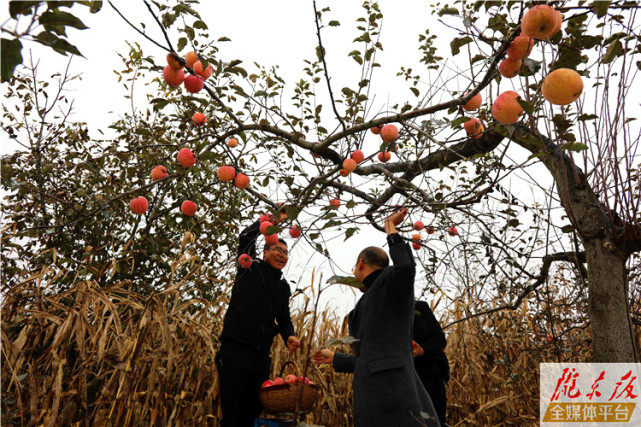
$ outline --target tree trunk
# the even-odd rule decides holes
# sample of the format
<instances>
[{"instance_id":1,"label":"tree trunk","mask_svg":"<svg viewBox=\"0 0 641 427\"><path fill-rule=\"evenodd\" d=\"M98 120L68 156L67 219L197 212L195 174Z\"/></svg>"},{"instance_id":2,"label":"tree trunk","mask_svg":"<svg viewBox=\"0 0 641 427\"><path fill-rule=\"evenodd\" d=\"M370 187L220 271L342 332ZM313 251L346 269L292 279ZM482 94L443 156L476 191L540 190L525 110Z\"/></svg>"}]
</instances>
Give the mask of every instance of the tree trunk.
<instances>
[{"instance_id":1,"label":"tree trunk","mask_svg":"<svg viewBox=\"0 0 641 427\"><path fill-rule=\"evenodd\" d=\"M584 246L588 268L588 308L594 347L594 362L636 362L635 340L631 324L627 284L626 261L630 254L622 241L615 243L611 217L590 185L585 174L574 164L573 160L550 139L542 135L535 135L526 126L515 126L508 137L533 153L544 154L541 158L542 162L553 176L561 203Z\"/></svg>"},{"instance_id":2,"label":"tree trunk","mask_svg":"<svg viewBox=\"0 0 641 427\"><path fill-rule=\"evenodd\" d=\"M607 240L596 238L583 241L588 265L588 308L594 348L594 362L636 362L635 341L630 318L625 260L615 252Z\"/></svg>"}]
</instances>

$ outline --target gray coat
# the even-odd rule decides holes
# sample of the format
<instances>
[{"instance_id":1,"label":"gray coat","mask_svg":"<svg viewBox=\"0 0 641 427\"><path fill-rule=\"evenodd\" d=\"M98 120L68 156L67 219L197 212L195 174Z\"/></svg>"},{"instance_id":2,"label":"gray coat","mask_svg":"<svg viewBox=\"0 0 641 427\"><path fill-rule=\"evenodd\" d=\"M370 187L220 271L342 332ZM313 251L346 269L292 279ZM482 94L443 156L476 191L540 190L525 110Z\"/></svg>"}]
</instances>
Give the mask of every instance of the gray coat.
<instances>
[{"instance_id":1,"label":"gray coat","mask_svg":"<svg viewBox=\"0 0 641 427\"><path fill-rule=\"evenodd\" d=\"M348 317L349 334L358 340L353 343L354 354L336 353L334 357L334 369L338 372L354 372L354 427L374 427L439 426L431 400L415 371L411 346L414 311L414 287L415 265L409 245L401 241L399 235L393 235L388 238L393 266L373 272L364 280L368 288Z\"/></svg>"}]
</instances>

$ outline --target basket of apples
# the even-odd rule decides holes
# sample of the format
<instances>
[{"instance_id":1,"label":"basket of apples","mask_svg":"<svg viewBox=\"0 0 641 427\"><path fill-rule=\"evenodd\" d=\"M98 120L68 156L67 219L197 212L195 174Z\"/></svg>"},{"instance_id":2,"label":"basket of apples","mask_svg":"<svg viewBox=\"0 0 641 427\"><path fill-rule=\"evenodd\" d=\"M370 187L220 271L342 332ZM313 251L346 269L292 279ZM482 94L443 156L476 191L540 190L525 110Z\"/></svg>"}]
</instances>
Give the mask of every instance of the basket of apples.
<instances>
[{"instance_id":1,"label":"basket of apples","mask_svg":"<svg viewBox=\"0 0 641 427\"><path fill-rule=\"evenodd\" d=\"M268 380L263 383L259 391L259 396L263 407L268 413L277 414L299 412L309 412L318 398L318 386L307 378L302 376L296 363L292 361L287 361L281 368L280 376L272 380ZM283 377L284 368L289 365L293 365L296 375L291 374Z\"/></svg>"}]
</instances>

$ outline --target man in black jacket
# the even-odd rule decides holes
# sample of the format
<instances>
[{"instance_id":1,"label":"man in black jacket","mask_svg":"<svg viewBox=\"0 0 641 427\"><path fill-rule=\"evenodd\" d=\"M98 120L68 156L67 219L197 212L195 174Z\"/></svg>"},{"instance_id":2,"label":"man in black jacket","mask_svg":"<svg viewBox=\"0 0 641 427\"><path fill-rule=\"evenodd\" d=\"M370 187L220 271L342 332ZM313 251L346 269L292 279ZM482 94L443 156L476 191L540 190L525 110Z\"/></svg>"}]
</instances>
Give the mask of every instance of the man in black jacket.
<instances>
[{"instance_id":1,"label":"man in black jacket","mask_svg":"<svg viewBox=\"0 0 641 427\"><path fill-rule=\"evenodd\" d=\"M426 301L416 301L413 331L413 338L414 342L413 349L415 368L424 386L431 398L441 424L446 426L446 391L445 384L449 379L449 367L447 358L444 352L446 345L445 335L438 321Z\"/></svg>"},{"instance_id":2,"label":"man in black jacket","mask_svg":"<svg viewBox=\"0 0 641 427\"><path fill-rule=\"evenodd\" d=\"M275 336L279 333L292 353L300 344L300 340L296 337L289 312L289 299L291 292L288 283L282 279L282 271L288 260L288 249L284 240L280 239L275 245L265 245L262 260L255 260L249 268L238 268L228 309L224 319L223 328L220 338L221 345L216 360L220 385L222 416L221 427L251 427L262 409L258 394L261 384L269 378L271 359L269 353ZM260 233L258 220L240 233L238 255L247 254L254 259L256 254L256 239ZM284 212L278 220L286 218Z\"/></svg>"},{"instance_id":3,"label":"man in black jacket","mask_svg":"<svg viewBox=\"0 0 641 427\"><path fill-rule=\"evenodd\" d=\"M415 264L411 250L396 231L396 226L402 222L406 214L406 209L401 209L386 218L384 225L393 265L389 265L389 257L380 247L368 247L359 253L354 270L355 278L367 289L348 316L349 334L354 337L353 354L335 353L325 347L314 354L313 359L316 363L333 364L335 372L349 372L354 374L353 387L354 427L436 427L440 426L430 398L414 369L411 348L414 307L414 290Z\"/></svg>"}]
</instances>

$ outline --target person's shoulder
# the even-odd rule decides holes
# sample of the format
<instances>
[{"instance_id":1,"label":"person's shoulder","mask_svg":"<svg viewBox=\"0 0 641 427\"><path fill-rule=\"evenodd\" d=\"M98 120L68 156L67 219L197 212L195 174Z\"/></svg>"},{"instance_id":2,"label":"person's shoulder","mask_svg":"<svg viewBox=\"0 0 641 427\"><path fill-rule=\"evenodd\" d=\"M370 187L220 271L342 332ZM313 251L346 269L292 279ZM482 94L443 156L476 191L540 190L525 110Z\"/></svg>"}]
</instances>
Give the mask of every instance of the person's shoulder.
<instances>
[{"instance_id":1,"label":"person's shoulder","mask_svg":"<svg viewBox=\"0 0 641 427\"><path fill-rule=\"evenodd\" d=\"M429 306L427 302L420 300L416 300L415 303L415 308L424 310L429 309Z\"/></svg>"}]
</instances>

